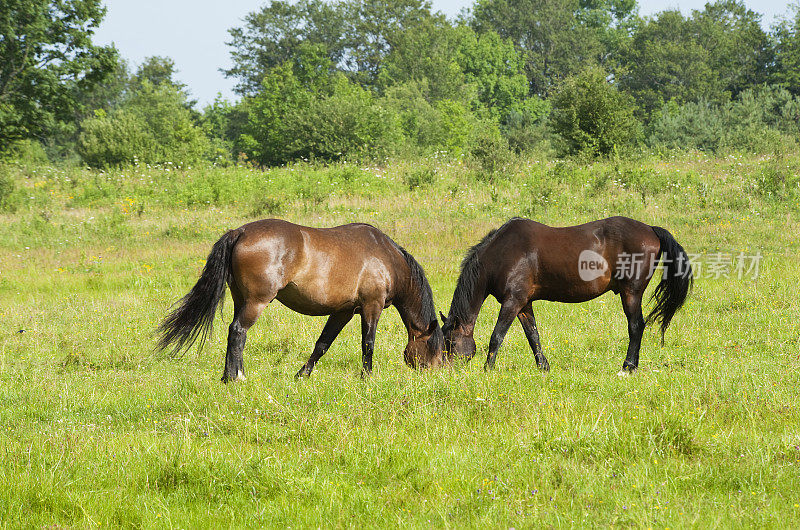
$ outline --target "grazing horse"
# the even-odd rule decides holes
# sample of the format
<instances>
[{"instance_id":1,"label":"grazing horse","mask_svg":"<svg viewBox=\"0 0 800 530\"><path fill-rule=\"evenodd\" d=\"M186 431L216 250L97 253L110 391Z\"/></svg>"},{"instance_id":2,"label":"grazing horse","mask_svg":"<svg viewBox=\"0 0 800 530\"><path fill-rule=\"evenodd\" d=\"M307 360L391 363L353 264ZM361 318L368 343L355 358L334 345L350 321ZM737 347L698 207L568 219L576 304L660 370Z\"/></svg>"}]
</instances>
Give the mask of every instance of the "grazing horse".
<instances>
[{"instance_id":1,"label":"grazing horse","mask_svg":"<svg viewBox=\"0 0 800 530\"><path fill-rule=\"evenodd\" d=\"M555 228L527 219L514 218L490 233L468 251L463 261L448 316L441 314L446 350L450 359L457 355L469 361L475 353L474 328L481 306L490 294L502 305L490 340L485 369L493 369L501 343L514 319L519 319L539 368L544 371L549 370L549 364L543 353L531 301L542 300L575 303L591 300L610 290L621 296L623 309L628 321L629 346L620 376L637 370L642 336L646 324L660 321L662 345L665 331L676 311L682 307L693 281L693 275L687 254L667 230L624 217L614 217L571 227ZM645 322L642 312L642 296L662 256L662 278L653 295L655 306Z\"/></svg>"},{"instance_id":2,"label":"grazing horse","mask_svg":"<svg viewBox=\"0 0 800 530\"><path fill-rule=\"evenodd\" d=\"M408 342L404 352L404 361L411 367L437 367L443 362L443 336L436 317L431 289L422 268L410 254L377 228L366 224L351 224L330 228L309 228L274 218L250 223L226 233L214 245L198 282L166 317L159 328L161 350L173 344L175 353L187 348L199 337L201 346L211 329L216 309L223 304L226 284L230 287L234 308L234 317L229 329L223 382L243 379L243 352L247 331L270 302L275 298L294 311L308 315L330 315L309 359L298 372L297 377L308 376L343 328L357 312L361 315L363 377L371 373L375 334L381 311L391 305L396 307L408 332Z\"/></svg>"}]
</instances>

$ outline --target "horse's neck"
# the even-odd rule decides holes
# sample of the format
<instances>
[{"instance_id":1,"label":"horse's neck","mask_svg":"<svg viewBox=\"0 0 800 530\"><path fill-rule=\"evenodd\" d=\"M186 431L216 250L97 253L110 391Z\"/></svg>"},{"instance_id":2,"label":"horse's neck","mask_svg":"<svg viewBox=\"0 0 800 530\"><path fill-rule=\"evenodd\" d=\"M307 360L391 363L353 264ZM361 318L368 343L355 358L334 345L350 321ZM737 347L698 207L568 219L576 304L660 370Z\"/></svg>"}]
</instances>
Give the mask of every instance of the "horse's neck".
<instances>
[{"instance_id":1,"label":"horse's neck","mask_svg":"<svg viewBox=\"0 0 800 530\"><path fill-rule=\"evenodd\" d=\"M481 308L488 295L487 287L488 281L486 271L481 267L481 272L473 281L466 283L459 281L451 305L451 313L449 317L458 316L462 326L472 330L477 320ZM455 305L457 305L457 316L453 311Z\"/></svg>"},{"instance_id":2,"label":"horse's neck","mask_svg":"<svg viewBox=\"0 0 800 530\"><path fill-rule=\"evenodd\" d=\"M395 302L394 304L406 328L411 335L419 335L425 332L430 324L423 316L423 310L421 300L416 300L412 297L405 296ZM409 300L415 300L413 302Z\"/></svg>"}]
</instances>

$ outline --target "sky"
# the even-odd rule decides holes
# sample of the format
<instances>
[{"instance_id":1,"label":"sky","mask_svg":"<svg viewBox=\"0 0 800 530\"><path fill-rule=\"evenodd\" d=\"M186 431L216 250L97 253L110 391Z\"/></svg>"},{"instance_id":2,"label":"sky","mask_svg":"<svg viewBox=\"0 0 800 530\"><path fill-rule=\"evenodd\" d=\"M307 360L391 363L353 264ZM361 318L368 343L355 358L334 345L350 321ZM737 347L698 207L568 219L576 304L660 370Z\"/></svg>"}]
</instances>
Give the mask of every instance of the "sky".
<instances>
[{"instance_id":1,"label":"sky","mask_svg":"<svg viewBox=\"0 0 800 530\"><path fill-rule=\"evenodd\" d=\"M199 108L213 101L218 93L230 100L237 99L233 92L234 80L228 79L220 72L220 68L230 68L229 48L225 43L229 40L228 29L242 25L244 16L265 4L264 0L232 0L210 2L206 0L104 0L108 13L95 34L94 42L98 44L115 44L122 57L128 61L133 69L147 57L156 55L170 57L175 61L178 72L176 78L187 85L193 99L197 99ZM679 9L687 15L694 9L702 9L706 0L639 0L640 14L651 15L667 9ZM764 28L769 28L776 18L787 13L790 2L785 0L744 0L747 7L763 14ZM433 9L454 18L463 9L473 4L473 0L432 0Z\"/></svg>"}]
</instances>

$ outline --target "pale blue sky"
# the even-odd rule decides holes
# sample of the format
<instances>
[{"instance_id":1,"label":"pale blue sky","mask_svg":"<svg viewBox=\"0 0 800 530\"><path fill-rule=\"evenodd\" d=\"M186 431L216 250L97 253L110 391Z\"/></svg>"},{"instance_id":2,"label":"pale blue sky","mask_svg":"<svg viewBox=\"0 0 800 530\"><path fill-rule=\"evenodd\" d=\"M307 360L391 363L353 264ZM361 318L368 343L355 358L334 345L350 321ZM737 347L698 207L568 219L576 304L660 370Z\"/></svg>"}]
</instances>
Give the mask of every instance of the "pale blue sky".
<instances>
[{"instance_id":1,"label":"pale blue sky","mask_svg":"<svg viewBox=\"0 0 800 530\"><path fill-rule=\"evenodd\" d=\"M95 37L95 43L115 43L120 52L135 68L145 57L155 55L168 56L175 60L178 71L177 79L187 84L194 98L198 99L201 107L214 99L218 91L230 99L235 99L232 89L234 81L225 78L219 69L229 66L229 48L224 44L228 39L228 29L242 24L243 17L263 5L263 0L233 0L210 2L203 0L105 0L108 12ZM640 14L647 15L677 7L687 14L693 9L703 9L705 0L640 0ZM777 17L787 13L790 2L783 0L745 0L747 6L763 14L765 27L769 27ZM467 0L433 0L433 8L453 17L474 2Z\"/></svg>"}]
</instances>

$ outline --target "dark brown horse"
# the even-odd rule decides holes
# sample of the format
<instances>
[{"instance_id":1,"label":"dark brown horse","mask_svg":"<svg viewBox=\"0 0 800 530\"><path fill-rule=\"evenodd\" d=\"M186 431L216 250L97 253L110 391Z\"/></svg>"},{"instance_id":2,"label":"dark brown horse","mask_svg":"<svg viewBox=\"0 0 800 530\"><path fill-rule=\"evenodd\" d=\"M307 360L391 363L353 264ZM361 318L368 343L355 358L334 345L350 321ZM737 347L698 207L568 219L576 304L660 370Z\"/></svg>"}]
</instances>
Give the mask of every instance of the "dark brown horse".
<instances>
[{"instance_id":1,"label":"dark brown horse","mask_svg":"<svg viewBox=\"0 0 800 530\"><path fill-rule=\"evenodd\" d=\"M482 304L490 294L502 304L491 338L485 368L493 369L501 343L514 319L519 318L540 370L549 370L549 364L543 353L531 301L542 300L574 303L588 301L610 290L620 295L628 324L629 344L621 375L637 370L642 336L646 323L660 322L662 337L676 311L683 305L692 283L692 271L687 254L667 230L623 217L613 217L572 227L554 228L528 219L514 218L490 233L468 251L463 261L448 317L442 316L446 350L451 359L457 355L469 360L475 354L474 327ZM654 293L655 306L645 322L642 312L642 296L662 256L663 275Z\"/></svg>"},{"instance_id":2,"label":"dark brown horse","mask_svg":"<svg viewBox=\"0 0 800 530\"><path fill-rule=\"evenodd\" d=\"M443 336L436 317L431 289L421 267L411 255L378 229L366 224L352 224L326 229L310 228L275 219L250 223L224 234L214 245L198 282L161 324L159 347L163 349L173 345L176 352L189 348L198 337L203 343L211 329L216 309L222 304L227 284L230 288L234 306L234 317L229 329L225 368L222 381L243 379L243 351L247 331L270 302L275 298L291 309L307 315L330 315L309 359L296 376L308 376L337 336L356 313L361 315L363 376L371 373L375 334L381 311L391 305L396 307L408 332L408 343L404 352L404 361L413 368L438 366L442 363Z\"/></svg>"}]
</instances>

